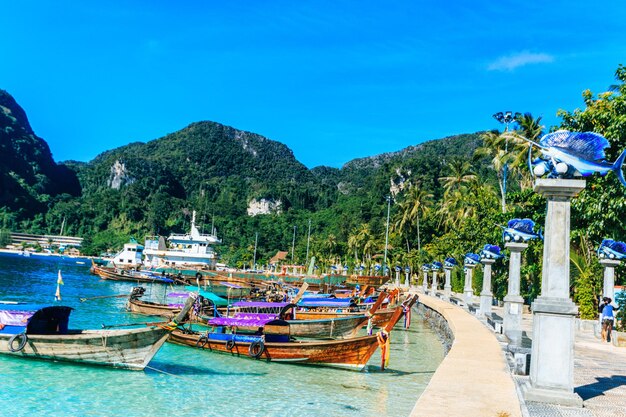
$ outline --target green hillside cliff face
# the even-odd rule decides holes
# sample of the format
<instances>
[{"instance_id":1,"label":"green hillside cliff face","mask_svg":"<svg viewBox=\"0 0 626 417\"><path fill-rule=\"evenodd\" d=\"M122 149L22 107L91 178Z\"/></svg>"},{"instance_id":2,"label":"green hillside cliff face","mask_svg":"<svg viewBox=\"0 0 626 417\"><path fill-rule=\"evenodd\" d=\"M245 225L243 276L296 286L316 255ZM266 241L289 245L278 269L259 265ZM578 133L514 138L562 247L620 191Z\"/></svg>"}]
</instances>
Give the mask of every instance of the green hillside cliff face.
<instances>
[{"instance_id":1,"label":"green hillside cliff face","mask_svg":"<svg viewBox=\"0 0 626 417\"><path fill-rule=\"evenodd\" d=\"M9 227L17 220L30 217L45 212L53 197L66 193L77 197L80 193L80 187L74 172L63 165L57 165L54 161L47 143L35 135L29 123L25 112L16 102L12 96L4 90L0 90L0 227Z\"/></svg>"}]
</instances>

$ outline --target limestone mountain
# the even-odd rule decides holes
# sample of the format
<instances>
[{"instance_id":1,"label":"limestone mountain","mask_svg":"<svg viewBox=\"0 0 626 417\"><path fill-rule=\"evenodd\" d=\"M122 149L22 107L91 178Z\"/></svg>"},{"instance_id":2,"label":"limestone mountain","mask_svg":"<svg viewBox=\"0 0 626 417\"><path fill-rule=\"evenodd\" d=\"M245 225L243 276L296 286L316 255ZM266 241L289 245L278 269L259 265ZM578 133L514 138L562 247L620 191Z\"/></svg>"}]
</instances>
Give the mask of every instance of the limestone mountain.
<instances>
[{"instance_id":1,"label":"limestone mountain","mask_svg":"<svg viewBox=\"0 0 626 417\"><path fill-rule=\"evenodd\" d=\"M353 229L361 224L371 222L375 232L381 227L386 196L392 194L397 201L410 184L419 183L435 194L440 194L439 176L445 175L447 161L453 158L469 158L480 143L479 134L460 135L424 143L395 152L350 161L340 169L320 166L310 170L298 161L286 145L257 134L208 121L194 123L181 130L145 143L136 142L104 152L89 162L68 161L61 165L55 165L46 142L34 135L24 112L6 92L0 95L0 136L3 158L0 164L0 214L4 213L4 221L0 217L0 227L42 233L57 233L66 220L66 233L85 237L85 251L93 253L118 246L132 236L141 240L145 235L184 231L188 229L192 211L196 211L200 228L207 231L214 226L225 243L220 250L236 261L238 256L249 256L248 244L257 231L263 238L258 251L263 256L288 247L292 243L294 226L301 240L309 219L314 218L314 232L334 235L342 245Z\"/></svg>"},{"instance_id":2,"label":"limestone mountain","mask_svg":"<svg viewBox=\"0 0 626 417\"><path fill-rule=\"evenodd\" d=\"M5 215L9 210L14 214L13 219L23 216L27 217L46 210L50 198L65 193L75 196L80 195L80 188L75 173L63 165L57 165L54 161L47 143L42 139L35 135L30 125L25 112L8 92L0 89L0 210L3 206ZM3 215L0 219L0 226L7 220Z\"/></svg>"}]
</instances>

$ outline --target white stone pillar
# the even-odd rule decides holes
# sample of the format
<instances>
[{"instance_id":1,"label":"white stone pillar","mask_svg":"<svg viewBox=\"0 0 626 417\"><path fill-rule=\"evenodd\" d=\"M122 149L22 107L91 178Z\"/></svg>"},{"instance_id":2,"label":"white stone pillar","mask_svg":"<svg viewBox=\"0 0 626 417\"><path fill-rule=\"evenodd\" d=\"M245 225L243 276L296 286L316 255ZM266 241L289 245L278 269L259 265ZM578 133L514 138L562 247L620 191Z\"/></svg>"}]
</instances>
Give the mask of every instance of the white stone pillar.
<instances>
[{"instance_id":1,"label":"white stone pillar","mask_svg":"<svg viewBox=\"0 0 626 417\"><path fill-rule=\"evenodd\" d=\"M431 294L432 296L436 296L437 288L437 278L438 270L436 269L432 269L432 277L431 290Z\"/></svg>"},{"instance_id":2,"label":"white stone pillar","mask_svg":"<svg viewBox=\"0 0 626 417\"><path fill-rule=\"evenodd\" d=\"M400 286L400 271L398 270L396 270L396 275L395 279L396 283L396 288L399 288Z\"/></svg>"},{"instance_id":3,"label":"white stone pillar","mask_svg":"<svg viewBox=\"0 0 626 417\"><path fill-rule=\"evenodd\" d=\"M472 264L465 264L466 271L465 276L464 295L465 301L469 306L473 301L473 289L472 285L473 271L476 265Z\"/></svg>"},{"instance_id":4,"label":"white stone pillar","mask_svg":"<svg viewBox=\"0 0 626 417\"><path fill-rule=\"evenodd\" d=\"M408 288L410 288L410 270L407 268L405 271L405 286Z\"/></svg>"},{"instance_id":5,"label":"white stone pillar","mask_svg":"<svg viewBox=\"0 0 626 417\"><path fill-rule=\"evenodd\" d=\"M570 277L569 273L570 257L570 219L571 199L585 188L585 180L559 179L536 179L534 190L547 198L547 208L545 230L541 295L533 302L533 337L530 374L530 386L525 389L526 400L582 407L582 399L573 390L574 352L574 333L575 317L579 308L570 300Z\"/></svg>"},{"instance_id":6,"label":"white stone pillar","mask_svg":"<svg viewBox=\"0 0 626 417\"><path fill-rule=\"evenodd\" d=\"M503 333L505 334L513 345L521 345L522 339L522 315L523 299L520 294L520 280L521 258L521 252L529 246L525 243L507 242L504 246L511 251L509 266L508 289L507 294L504 299Z\"/></svg>"},{"instance_id":7,"label":"white stone pillar","mask_svg":"<svg viewBox=\"0 0 626 417\"><path fill-rule=\"evenodd\" d=\"M423 289L423 291L426 295L428 288L428 272L429 271L425 270L423 272L423 285L422 283Z\"/></svg>"},{"instance_id":8,"label":"white stone pillar","mask_svg":"<svg viewBox=\"0 0 626 417\"><path fill-rule=\"evenodd\" d=\"M451 273L452 267L444 267L445 276L444 293L444 299L449 302L451 295Z\"/></svg>"},{"instance_id":9,"label":"white stone pillar","mask_svg":"<svg viewBox=\"0 0 626 417\"><path fill-rule=\"evenodd\" d=\"M615 273L614 268L620 265L620 261L613 259L601 259L599 262L604 268L603 297L609 297L614 302L614 293Z\"/></svg>"},{"instance_id":10,"label":"white stone pillar","mask_svg":"<svg viewBox=\"0 0 626 417\"><path fill-rule=\"evenodd\" d=\"M480 260L484 266L483 281L483 285L482 290L480 294L480 303L479 316L483 317L491 314L492 309L491 308L492 306L493 294L491 290L491 281L492 273L491 269L493 264L495 263L495 259L484 258Z\"/></svg>"}]
</instances>

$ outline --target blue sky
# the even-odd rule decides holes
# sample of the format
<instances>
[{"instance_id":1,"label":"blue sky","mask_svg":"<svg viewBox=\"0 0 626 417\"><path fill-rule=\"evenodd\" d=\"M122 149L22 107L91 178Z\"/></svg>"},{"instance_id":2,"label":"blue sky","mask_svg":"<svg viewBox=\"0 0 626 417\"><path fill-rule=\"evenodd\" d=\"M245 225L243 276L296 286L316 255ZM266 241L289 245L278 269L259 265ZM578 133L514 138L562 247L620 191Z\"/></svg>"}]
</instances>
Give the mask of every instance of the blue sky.
<instances>
[{"instance_id":1,"label":"blue sky","mask_svg":"<svg viewBox=\"0 0 626 417\"><path fill-rule=\"evenodd\" d=\"M288 145L299 160L309 167L324 165L339 167L351 159L393 151L431 139L500 127L491 115L498 111L512 110L542 116L547 125L557 124L556 110L582 107L582 90L605 91L614 81L614 73L619 63L626 63L626 3L617 1L399 1L167 1L45 2L23 0L3 3L0 18L0 88L9 91L24 108L37 135L47 140L56 160L90 160L99 153L130 142L151 140L179 130L195 121L210 120L260 134Z\"/></svg>"}]
</instances>

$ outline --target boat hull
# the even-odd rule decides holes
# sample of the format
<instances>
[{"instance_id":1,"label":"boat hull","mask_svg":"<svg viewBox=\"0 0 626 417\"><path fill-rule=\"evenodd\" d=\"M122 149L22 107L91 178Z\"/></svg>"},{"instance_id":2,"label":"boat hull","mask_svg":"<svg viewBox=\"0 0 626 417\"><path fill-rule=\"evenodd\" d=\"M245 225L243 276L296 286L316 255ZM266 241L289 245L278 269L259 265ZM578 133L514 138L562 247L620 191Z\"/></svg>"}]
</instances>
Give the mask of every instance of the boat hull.
<instances>
[{"instance_id":1,"label":"boat hull","mask_svg":"<svg viewBox=\"0 0 626 417\"><path fill-rule=\"evenodd\" d=\"M297 341L281 343L269 342L264 344L264 349L257 359L272 362L280 362L329 366L355 370L359 371L363 369L378 347L377 335L340 340L322 341ZM201 334L197 333L187 334L177 330L171 334L170 342L193 347L200 349L241 357L254 358L249 353L251 342L236 342L230 351L225 340L214 340L209 338L206 342L199 342Z\"/></svg>"},{"instance_id":2,"label":"boat hull","mask_svg":"<svg viewBox=\"0 0 626 417\"><path fill-rule=\"evenodd\" d=\"M352 316L315 319L288 320L290 331L291 336L300 337L326 339L343 339L355 337L358 331L367 323L368 319L367 315L350 315Z\"/></svg>"},{"instance_id":3,"label":"boat hull","mask_svg":"<svg viewBox=\"0 0 626 417\"><path fill-rule=\"evenodd\" d=\"M123 281L141 283L160 283L167 284L172 281L166 281L144 275L131 270L120 270L124 272L118 272L110 268L102 267L95 264L92 264L91 270L92 274L99 276L101 279L119 281Z\"/></svg>"},{"instance_id":4,"label":"boat hull","mask_svg":"<svg viewBox=\"0 0 626 417\"><path fill-rule=\"evenodd\" d=\"M323 311L297 311L297 317L304 320L315 320L350 317L361 316L364 314L356 312L345 312ZM373 326L380 327L384 327L392 317L394 313L394 308L379 309L374 313L372 322Z\"/></svg>"},{"instance_id":5,"label":"boat hull","mask_svg":"<svg viewBox=\"0 0 626 417\"><path fill-rule=\"evenodd\" d=\"M0 334L0 352L6 354L22 357L43 359L57 361L64 361L134 370L143 370L168 338L169 332L163 328L147 328L116 330L86 330L73 332L63 335L27 335L27 340L22 349L11 353L10 340L13 335L7 334ZM13 348L19 347L20 335L13 343Z\"/></svg>"},{"instance_id":6,"label":"boat hull","mask_svg":"<svg viewBox=\"0 0 626 417\"><path fill-rule=\"evenodd\" d=\"M151 303L153 302L147 302L131 298L128 302L127 307L129 311L133 313L154 316L159 316L169 318L173 318L181 311L181 307L174 307L163 304Z\"/></svg>"}]
</instances>

